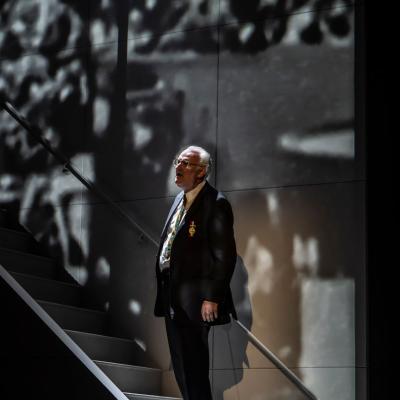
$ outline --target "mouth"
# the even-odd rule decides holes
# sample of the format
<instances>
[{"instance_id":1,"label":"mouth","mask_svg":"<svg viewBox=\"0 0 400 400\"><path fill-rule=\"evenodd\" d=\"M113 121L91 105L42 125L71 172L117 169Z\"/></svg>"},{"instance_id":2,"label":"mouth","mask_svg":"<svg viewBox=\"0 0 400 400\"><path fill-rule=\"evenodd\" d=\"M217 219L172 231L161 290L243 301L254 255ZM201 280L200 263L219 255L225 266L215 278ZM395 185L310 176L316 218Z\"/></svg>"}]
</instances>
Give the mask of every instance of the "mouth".
<instances>
[{"instance_id":1,"label":"mouth","mask_svg":"<svg viewBox=\"0 0 400 400\"><path fill-rule=\"evenodd\" d=\"M183 174L179 172L177 172L176 175L177 178L182 177L183 177Z\"/></svg>"}]
</instances>

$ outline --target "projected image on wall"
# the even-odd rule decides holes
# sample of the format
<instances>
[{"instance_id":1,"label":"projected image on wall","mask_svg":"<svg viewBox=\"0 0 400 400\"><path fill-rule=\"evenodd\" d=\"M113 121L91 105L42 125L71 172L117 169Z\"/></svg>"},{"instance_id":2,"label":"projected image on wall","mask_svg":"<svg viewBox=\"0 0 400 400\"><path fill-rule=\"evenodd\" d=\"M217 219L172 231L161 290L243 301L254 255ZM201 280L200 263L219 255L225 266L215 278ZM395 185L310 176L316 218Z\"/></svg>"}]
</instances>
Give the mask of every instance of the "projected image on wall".
<instances>
[{"instance_id":1,"label":"projected image on wall","mask_svg":"<svg viewBox=\"0 0 400 400\"><path fill-rule=\"evenodd\" d=\"M231 287L239 320L289 367L320 399L354 400L362 382L359 370L365 367L365 338L363 132L356 132L354 82L354 41L356 2L341 0L243 0L43 1L4 1L0 1L0 92L28 121L41 129L43 136L83 175L121 207L157 241L177 190L172 160L184 148L194 143L207 149L215 162L209 182L225 193L233 208L238 257ZM140 349L141 361L162 369L164 394L178 396L162 324L152 316L156 286L154 268L156 247L71 175L7 113L0 110L0 207L30 232L43 247L85 290L85 306L108 312L109 334L132 338ZM214 399L302 399L307 397L255 348L236 324L212 329L210 336L212 388Z\"/></svg>"}]
</instances>

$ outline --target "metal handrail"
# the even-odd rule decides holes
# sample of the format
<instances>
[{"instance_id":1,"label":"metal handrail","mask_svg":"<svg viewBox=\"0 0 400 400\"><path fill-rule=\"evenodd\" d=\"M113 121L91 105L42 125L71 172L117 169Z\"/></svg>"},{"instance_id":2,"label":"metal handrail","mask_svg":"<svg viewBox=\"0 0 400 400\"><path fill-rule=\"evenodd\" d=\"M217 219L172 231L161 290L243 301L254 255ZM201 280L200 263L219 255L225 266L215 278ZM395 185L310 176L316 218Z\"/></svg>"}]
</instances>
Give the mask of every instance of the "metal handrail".
<instances>
[{"instance_id":1,"label":"metal handrail","mask_svg":"<svg viewBox=\"0 0 400 400\"><path fill-rule=\"evenodd\" d=\"M22 116L18 112L9 102L5 101L0 103L0 106L6 111L24 128L49 152L63 165L64 169L70 172L76 178L87 188L94 193L108 204L121 216L129 221L135 228L139 230L142 237L146 237L153 244L158 247L158 242L149 234L145 231L143 227L136 222L125 210L116 203L106 194L98 188L87 178L82 175L74 168L66 157L56 149L53 148L48 140L42 137L41 129L31 124Z\"/></svg>"},{"instance_id":2,"label":"metal handrail","mask_svg":"<svg viewBox=\"0 0 400 400\"><path fill-rule=\"evenodd\" d=\"M291 370L270 350L250 331L238 320L234 320L241 329L247 334L249 341L283 373L292 383L310 399L317 400L317 398Z\"/></svg>"},{"instance_id":3,"label":"metal handrail","mask_svg":"<svg viewBox=\"0 0 400 400\"><path fill-rule=\"evenodd\" d=\"M48 140L42 137L42 131L36 126L32 125L22 116L18 112L8 101L0 100L0 106L6 111L24 128L48 151L71 173L87 188L98 196L114 209L120 216L128 220L140 233L141 237L145 237L158 248L160 243L146 232L144 228L135 221L125 210L112 200L109 196L99 189L88 179L84 177L72 166L67 158L57 150L53 148ZM240 328L247 336L250 342L267 358L303 393L311 400L318 400L317 398L291 370L271 351L249 330L238 320L233 319Z\"/></svg>"}]
</instances>

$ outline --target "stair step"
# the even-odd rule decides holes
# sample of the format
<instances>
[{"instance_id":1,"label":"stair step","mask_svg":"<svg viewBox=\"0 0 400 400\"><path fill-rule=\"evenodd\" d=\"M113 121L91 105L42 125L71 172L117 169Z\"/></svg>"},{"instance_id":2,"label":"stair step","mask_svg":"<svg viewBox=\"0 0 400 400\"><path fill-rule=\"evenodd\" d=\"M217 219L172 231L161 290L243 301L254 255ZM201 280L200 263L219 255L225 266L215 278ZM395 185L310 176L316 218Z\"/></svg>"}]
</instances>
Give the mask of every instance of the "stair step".
<instances>
[{"instance_id":1,"label":"stair step","mask_svg":"<svg viewBox=\"0 0 400 400\"><path fill-rule=\"evenodd\" d=\"M153 395L142 394L136 393L123 392L126 397L130 400L183 400L180 398L163 396Z\"/></svg>"},{"instance_id":2,"label":"stair step","mask_svg":"<svg viewBox=\"0 0 400 400\"><path fill-rule=\"evenodd\" d=\"M79 306L81 303L81 292L82 288L77 284L73 284L39 277L31 275L19 273L20 272L11 272L11 274L31 296L38 300L42 300L51 302L64 304L74 306Z\"/></svg>"},{"instance_id":3,"label":"stair step","mask_svg":"<svg viewBox=\"0 0 400 400\"><path fill-rule=\"evenodd\" d=\"M139 360L138 363L143 357L143 351L133 340L103 335L77 331L66 329L66 332L90 358L98 360L105 361L127 364L131 363L135 360Z\"/></svg>"},{"instance_id":4,"label":"stair step","mask_svg":"<svg viewBox=\"0 0 400 400\"><path fill-rule=\"evenodd\" d=\"M104 334L106 329L106 313L100 311L76 307L68 305L40 300L38 302L45 310L63 329L67 329L93 333Z\"/></svg>"},{"instance_id":5,"label":"stair step","mask_svg":"<svg viewBox=\"0 0 400 400\"><path fill-rule=\"evenodd\" d=\"M36 253L34 249L37 244L29 233L10 229L2 227L0 227L0 245L6 248L16 250L23 252L32 253Z\"/></svg>"},{"instance_id":6,"label":"stair step","mask_svg":"<svg viewBox=\"0 0 400 400\"><path fill-rule=\"evenodd\" d=\"M55 262L50 258L26 253L15 250L7 249L0 247L0 262L7 270L37 276L48 278L53 278L55 275Z\"/></svg>"},{"instance_id":7,"label":"stair step","mask_svg":"<svg viewBox=\"0 0 400 400\"><path fill-rule=\"evenodd\" d=\"M136 392L153 395L160 395L161 391L161 370L153 368L124 364L93 360L105 374L119 387L121 391L132 392Z\"/></svg>"}]
</instances>

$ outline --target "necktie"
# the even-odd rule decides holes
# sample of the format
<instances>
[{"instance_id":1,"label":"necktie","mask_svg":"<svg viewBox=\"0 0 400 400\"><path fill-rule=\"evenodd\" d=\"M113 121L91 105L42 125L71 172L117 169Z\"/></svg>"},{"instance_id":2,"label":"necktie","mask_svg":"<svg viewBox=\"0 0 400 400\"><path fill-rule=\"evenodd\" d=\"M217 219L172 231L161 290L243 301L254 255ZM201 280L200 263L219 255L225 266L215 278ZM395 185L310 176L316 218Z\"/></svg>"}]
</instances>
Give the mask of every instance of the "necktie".
<instances>
[{"instance_id":1,"label":"necktie","mask_svg":"<svg viewBox=\"0 0 400 400\"><path fill-rule=\"evenodd\" d=\"M165 242L160 256L161 264L164 264L169 261L173 241L176 235L180 225L183 217L185 213L185 197L181 202L176 211L175 215L172 219L171 224L172 224L171 229L167 237Z\"/></svg>"}]
</instances>

